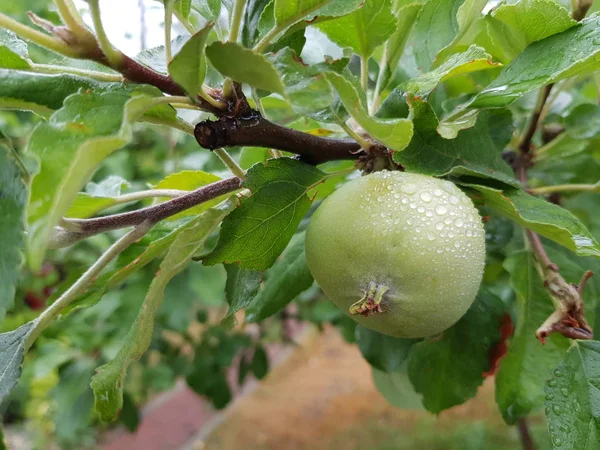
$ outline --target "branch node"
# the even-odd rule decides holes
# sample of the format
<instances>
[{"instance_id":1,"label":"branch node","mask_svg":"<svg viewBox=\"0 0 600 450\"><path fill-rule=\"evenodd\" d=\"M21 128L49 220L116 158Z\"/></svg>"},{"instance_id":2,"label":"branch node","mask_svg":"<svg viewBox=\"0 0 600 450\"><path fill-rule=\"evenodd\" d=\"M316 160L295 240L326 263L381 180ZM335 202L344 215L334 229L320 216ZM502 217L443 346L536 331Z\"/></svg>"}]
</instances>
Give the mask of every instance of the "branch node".
<instances>
[{"instance_id":1,"label":"branch node","mask_svg":"<svg viewBox=\"0 0 600 450\"><path fill-rule=\"evenodd\" d=\"M557 332L570 339L593 339L593 331L585 319L584 306L582 295L583 290L587 282L594 273L588 270L583 274L579 285L571 284L567 283L557 270L548 272L544 283L550 294L557 302L560 305L536 331L536 336L543 345L547 337L553 332Z\"/></svg>"}]
</instances>

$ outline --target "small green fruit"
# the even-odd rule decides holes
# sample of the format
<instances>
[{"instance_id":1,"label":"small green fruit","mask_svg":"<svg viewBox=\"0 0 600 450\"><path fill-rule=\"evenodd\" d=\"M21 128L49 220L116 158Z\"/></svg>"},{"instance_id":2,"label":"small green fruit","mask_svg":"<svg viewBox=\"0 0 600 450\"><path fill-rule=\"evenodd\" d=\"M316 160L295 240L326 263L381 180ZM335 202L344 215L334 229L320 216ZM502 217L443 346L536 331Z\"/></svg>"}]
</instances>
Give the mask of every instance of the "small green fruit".
<instances>
[{"instance_id":1,"label":"small green fruit","mask_svg":"<svg viewBox=\"0 0 600 450\"><path fill-rule=\"evenodd\" d=\"M485 256L485 241L483 225L477 210L469 198L451 182L427 176L394 171L382 171L352 180L328 197L314 214L307 231L306 244L307 263L315 279L327 296L359 323L374 330L393 336L411 338L430 336L441 332L455 323L462 317L474 300L482 278Z\"/></svg>"}]
</instances>

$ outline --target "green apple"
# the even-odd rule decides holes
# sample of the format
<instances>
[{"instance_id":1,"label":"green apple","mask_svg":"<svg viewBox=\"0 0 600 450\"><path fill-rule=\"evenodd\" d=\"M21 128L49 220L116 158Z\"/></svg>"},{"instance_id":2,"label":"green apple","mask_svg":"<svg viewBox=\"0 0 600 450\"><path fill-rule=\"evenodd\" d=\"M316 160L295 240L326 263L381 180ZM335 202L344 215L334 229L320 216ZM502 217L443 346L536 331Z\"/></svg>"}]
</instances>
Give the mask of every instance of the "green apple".
<instances>
[{"instance_id":1,"label":"green apple","mask_svg":"<svg viewBox=\"0 0 600 450\"><path fill-rule=\"evenodd\" d=\"M451 182L427 176L397 171L382 171L351 180L327 198L314 214L308 227L306 241L306 257L311 273L326 295L354 319L364 326L389 335L410 338L425 337L440 333L458 321L472 304L481 283L485 259L485 236L481 218L471 200Z\"/></svg>"}]
</instances>

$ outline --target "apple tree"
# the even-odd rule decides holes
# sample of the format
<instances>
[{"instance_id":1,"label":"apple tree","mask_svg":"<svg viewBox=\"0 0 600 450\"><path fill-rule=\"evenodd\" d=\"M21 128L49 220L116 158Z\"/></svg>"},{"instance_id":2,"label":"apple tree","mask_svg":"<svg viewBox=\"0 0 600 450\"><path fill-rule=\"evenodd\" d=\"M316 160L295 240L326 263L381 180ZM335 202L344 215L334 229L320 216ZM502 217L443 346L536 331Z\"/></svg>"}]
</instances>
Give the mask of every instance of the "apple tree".
<instances>
[{"instance_id":1,"label":"apple tree","mask_svg":"<svg viewBox=\"0 0 600 450\"><path fill-rule=\"evenodd\" d=\"M375 385L392 404L408 408L407 392L415 391L423 408L435 414L471 399L486 377L494 375L498 408L507 424L519 424L525 448L534 448L527 436L527 416L544 409L553 449L600 449L600 343L593 340L600 281L591 275L599 268L600 238L600 19L592 0L227 0L164 0L164 45L133 56L124 53L109 39L99 0L87 0L86 17L71 0L54 0L48 13L0 13L0 107L31 126L19 134L17 124L0 140L0 400L8 408L30 366L52 359L53 371L89 393L80 420L111 422L135 409L126 383L134 374L157 373L149 355L160 355L164 369L221 408L232 398L226 370L237 363L241 382L249 371L260 379L269 369L264 345L270 324L292 320L335 324L349 342L355 342L372 367ZM202 325L199 337L186 336L193 356L174 355L165 344L165 331L187 327L192 319ZM180 280L212 290L217 276L225 308L200 307ZM245 333L248 324L259 324L260 337ZM174 37L174 21L186 32Z\"/></svg>"}]
</instances>

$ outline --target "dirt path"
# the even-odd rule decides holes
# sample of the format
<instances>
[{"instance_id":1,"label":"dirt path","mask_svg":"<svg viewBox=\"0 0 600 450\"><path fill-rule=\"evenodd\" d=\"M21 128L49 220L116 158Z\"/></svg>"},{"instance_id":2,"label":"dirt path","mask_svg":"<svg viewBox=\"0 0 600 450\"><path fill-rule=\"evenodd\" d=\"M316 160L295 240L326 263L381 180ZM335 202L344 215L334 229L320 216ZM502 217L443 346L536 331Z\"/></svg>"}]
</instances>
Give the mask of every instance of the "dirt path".
<instances>
[{"instance_id":1,"label":"dirt path","mask_svg":"<svg viewBox=\"0 0 600 450\"><path fill-rule=\"evenodd\" d=\"M314 332L304 337L298 350L282 364L273 370L254 392L242 398L224 413L220 424L203 438L197 438L189 448L196 450L311 450L325 449L346 450L381 450L412 449L437 450L464 449L507 450L520 448L516 430L504 424L495 406L493 395L493 384L490 379L481 389L476 399L441 414L438 418L424 411L400 410L388 404L374 388L368 364L362 359L356 346L345 344L336 330L328 329L322 335ZM539 450L546 449L544 425L539 418L533 421L534 434L538 437Z\"/></svg>"}]
</instances>

